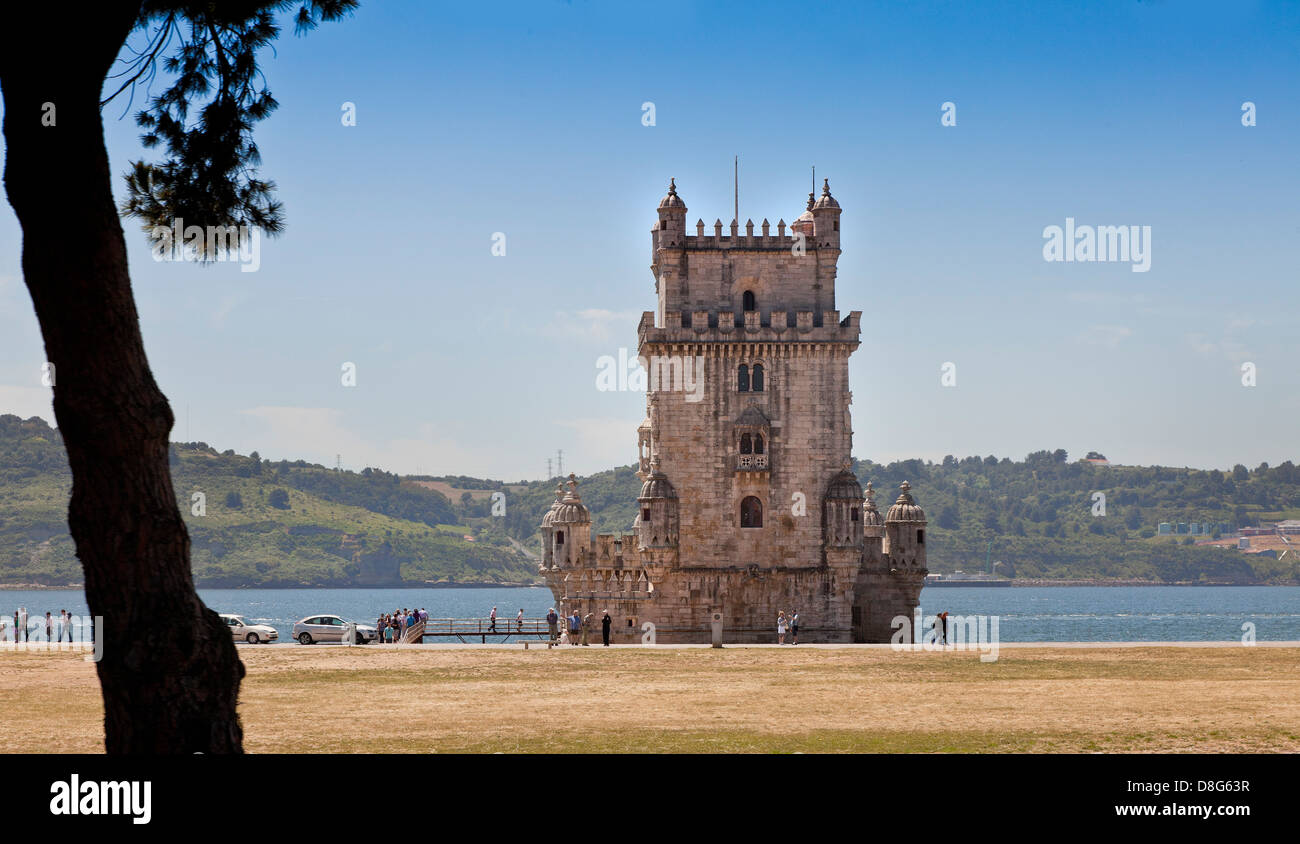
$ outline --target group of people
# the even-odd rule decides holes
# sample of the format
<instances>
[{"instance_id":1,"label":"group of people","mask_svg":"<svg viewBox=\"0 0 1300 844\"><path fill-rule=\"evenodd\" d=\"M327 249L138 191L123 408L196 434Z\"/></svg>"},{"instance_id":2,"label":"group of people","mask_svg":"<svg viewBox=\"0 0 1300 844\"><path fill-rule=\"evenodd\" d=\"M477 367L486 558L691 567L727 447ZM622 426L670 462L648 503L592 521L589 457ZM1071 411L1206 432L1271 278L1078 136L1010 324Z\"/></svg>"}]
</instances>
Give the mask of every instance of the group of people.
<instances>
[{"instance_id":1,"label":"group of people","mask_svg":"<svg viewBox=\"0 0 1300 844\"><path fill-rule=\"evenodd\" d=\"M497 624L497 607L493 605L489 618L490 624L487 632L492 633L498 633ZM524 625L524 609L520 607L515 620L515 632L522 632ZM508 625L505 632L511 632Z\"/></svg>"},{"instance_id":2,"label":"group of people","mask_svg":"<svg viewBox=\"0 0 1300 844\"><path fill-rule=\"evenodd\" d=\"M428 614L424 608L410 609L404 608L379 617L376 627L379 642L384 643L400 642L404 639L406 632L417 624L427 622Z\"/></svg>"},{"instance_id":3,"label":"group of people","mask_svg":"<svg viewBox=\"0 0 1300 844\"><path fill-rule=\"evenodd\" d=\"M777 624L778 644L783 645L788 631L792 638L791 644L798 645L799 614L797 610L792 611L788 617L784 610L780 610L778 614Z\"/></svg>"},{"instance_id":4,"label":"group of people","mask_svg":"<svg viewBox=\"0 0 1300 844\"><path fill-rule=\"evenodd\" d=\"M560 645L590 646L589 638L595 623L594 613L589 613L583 618L575 607L571 616L566 617L564 631L559 630L559 616L554 608L550 608L546 616L551 641L558 641ZM605 609L601 622L603 646L609 647L612 624L612 618Z\"/></svg>"},{"instance_id":5,"label":"group of people","mask_svg":"<svg viewBox=\"0 0 1300 844\"><path fill-rule=\"evenodd\" d=\"M44 641L52 642L73 641L73 614L61 608L57 620L49 610L44 615ZM36 632L38 641L40 638L40 618L37 616L35 625L30 622L28 610L24 607L20 607L13 613L13 635L3 637L15 641L30 641L33 628Z\"/></svg>"}]
</instances>

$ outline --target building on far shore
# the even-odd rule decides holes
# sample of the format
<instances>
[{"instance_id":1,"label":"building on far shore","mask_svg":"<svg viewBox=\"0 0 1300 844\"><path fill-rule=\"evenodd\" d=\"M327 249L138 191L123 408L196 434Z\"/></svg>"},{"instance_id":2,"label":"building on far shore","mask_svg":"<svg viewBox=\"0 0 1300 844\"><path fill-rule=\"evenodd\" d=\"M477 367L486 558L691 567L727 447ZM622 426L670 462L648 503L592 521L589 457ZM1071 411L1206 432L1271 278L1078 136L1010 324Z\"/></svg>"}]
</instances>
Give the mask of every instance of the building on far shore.
<instances>
[{"instance_id":1,"label":"building on far shore","mask_svg":"<svg viewBox=\"0 0 1300 844\"><path fill-rule=\"evenodd\" d=\"M687 206L671 181L650 236L658 307L640 319L638 353L648 366L647 415L637 430L641 490L632 534L591 536L591 520L573 475L542 520L543 558L539 568L564 615L612 615L614 642L641 642L650 629L658 642L708 642L714 620L721 620L727 642L773 642L779 613L799 612L799 642L888 642L897 616L911 618L926 575L926 517L905 482L883 518L870 483L865 493L852 471L849 358L860 342L861 311L841 313L835 300L841 209L826 183L791 226L732 222L727 233L718 219L708 234L702 218L687 233Z\"/></svg>"}]
</instances>

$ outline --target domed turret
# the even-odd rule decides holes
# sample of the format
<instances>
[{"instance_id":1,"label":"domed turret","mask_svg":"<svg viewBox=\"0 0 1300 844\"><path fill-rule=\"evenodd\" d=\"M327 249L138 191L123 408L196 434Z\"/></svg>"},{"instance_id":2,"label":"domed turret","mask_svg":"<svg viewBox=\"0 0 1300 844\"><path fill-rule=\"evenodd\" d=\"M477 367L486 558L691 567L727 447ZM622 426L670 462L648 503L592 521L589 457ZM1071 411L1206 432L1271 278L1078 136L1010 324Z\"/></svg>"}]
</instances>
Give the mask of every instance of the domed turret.
<instances>
[{"instance_id":1,"label":"domed turret","mask_svg":"<svg viewBox=\"0 0 1300 844\"><path fill-rule=\"evenodd\" d=\"M549 515L549 527L552 532L551 546L554 564L569 567L579 565L590 551L590 538L591 522L589 510L582 502L577 491L578 484L575 475L571 473L568 482L569 490L562 500L558 501Z\"/></svg>"},{"instance_id":2,"label":"domed turret","mask_svg":"<svg viewBox=\"0 0 1300 844\"><path fill-rule=\"evenodd\" d=\"M791 224L791 231L804 234L807 237L812 237L814 228L814 221L813 210L815 202L815 193L809 192L805 211Z\"/></svg>"},{"instance_id":3,"label":"domed turret","mask_svg":"<svg viewBox=\"0 0 1300 844\"><path fill-rule=\"evenodd\" d=\"M830 194L828 180L824 180L824 185L821 197L815 203L811 212L814 218L814 236L819 247L824 246L838 248L840 243L839 220L841 209L839 204Z\"/></svg>"},{"instance_id":4,"label":"domed turret","mask_svg":"<svg viewBox=\"0 0 1300 844\"><path fill-rule=\"evenodd\" d=\"M823 497L823 540L828 546L841 547L860 547L863 539L861 511L863 493L860 485L847 462L844 469L832 478Z\"/></svg>"},{"instance_id":5,"label":"domed turret","mask_svg":"<svg viewBox=\"0 0 1300 844\"><path fill-rule=\"evenodd\" d=\"M636 525L641 548L669 547L677 545L679 528L679 504L676 490L665 474L661 470L657 453L651 460L651 472L645 481L638 497L639 509Z\"/></svg>"},{"instance_id":6,"label":"domed turret","mask_svg":"<svg viewBox=\"0 0 1300 844\"><path fill-rule=\"evenodd\" d=\"M886 515L885 524L884 554L889 558L891 569L900 571L913 570L926 571L925 527L927 523L924 511L913 499L910 493L911 485L905 481L900 486L900 495Z\"/></svg>"}]
</instances>

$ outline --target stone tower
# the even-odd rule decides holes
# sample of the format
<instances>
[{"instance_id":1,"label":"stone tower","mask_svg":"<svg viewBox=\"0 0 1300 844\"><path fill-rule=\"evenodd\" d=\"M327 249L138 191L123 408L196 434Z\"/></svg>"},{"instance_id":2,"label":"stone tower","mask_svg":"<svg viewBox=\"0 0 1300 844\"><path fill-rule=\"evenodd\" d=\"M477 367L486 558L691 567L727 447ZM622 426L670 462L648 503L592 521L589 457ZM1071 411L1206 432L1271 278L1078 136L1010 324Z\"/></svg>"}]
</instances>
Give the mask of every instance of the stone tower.
<instances>
[{"instance_id":1,"label":"stone tower","mask_svg":"<svg viewBox=\"0 0 1300 844\"><path fill-rule=\"evenodd\" d=\"M561 603L600 613L611 600L623 608L614 628L624 634L649 621L659 641L708 641L711 614L721 612L727 641L772 641L778 612L800 612L800 641L887 641L890 619L912 613L924 576L923 528L916 528L917 508L906 489L899 500L916 509L882 519L852 473L849 358L859 345L861 311L842 316L835 301L841 210L827 183L792 226L732 222L726 232L719 218L708 234L701 218L687 234L687 207L671 180L651 232L657 310L643 314L638 330L638 350L648 368L647 417L637 430L641 489L634 537L599 537L588 561L556 539L570 498L558 499L542 523L549 550L541 567ZM641 593L573 591L574 581L642 585ZM570 520L568 544L579 538Z\"/></svg>"}]
</instances>

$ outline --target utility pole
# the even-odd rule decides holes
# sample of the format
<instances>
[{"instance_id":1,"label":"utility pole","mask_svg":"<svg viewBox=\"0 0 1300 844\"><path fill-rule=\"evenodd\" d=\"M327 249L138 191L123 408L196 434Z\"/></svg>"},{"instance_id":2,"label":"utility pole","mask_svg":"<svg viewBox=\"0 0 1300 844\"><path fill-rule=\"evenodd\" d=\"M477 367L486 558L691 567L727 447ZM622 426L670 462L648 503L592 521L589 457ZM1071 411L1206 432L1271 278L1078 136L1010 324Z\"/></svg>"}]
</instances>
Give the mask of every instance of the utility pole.
<instances>
[{"instance_id":1,"label":"utility pole","mask_svg":"<svg viewBox=\"0 0 1300 844\"><path fill-rule=\"evenodd\" d=\"M562 449L557 450L558 473L560 477L564 477L563 468L563 453Z\"/></svg>"}]
</instances>

